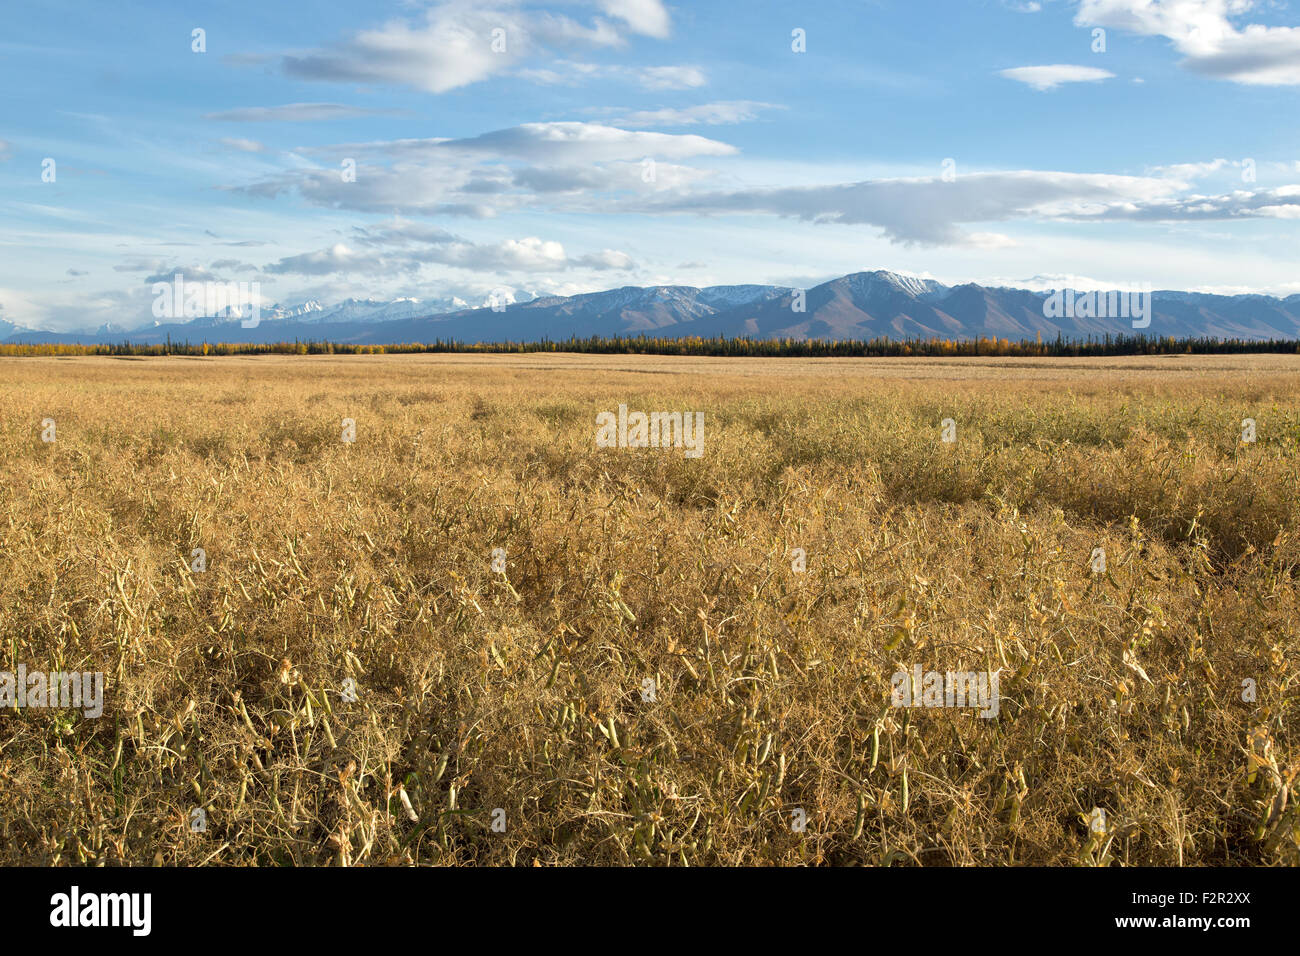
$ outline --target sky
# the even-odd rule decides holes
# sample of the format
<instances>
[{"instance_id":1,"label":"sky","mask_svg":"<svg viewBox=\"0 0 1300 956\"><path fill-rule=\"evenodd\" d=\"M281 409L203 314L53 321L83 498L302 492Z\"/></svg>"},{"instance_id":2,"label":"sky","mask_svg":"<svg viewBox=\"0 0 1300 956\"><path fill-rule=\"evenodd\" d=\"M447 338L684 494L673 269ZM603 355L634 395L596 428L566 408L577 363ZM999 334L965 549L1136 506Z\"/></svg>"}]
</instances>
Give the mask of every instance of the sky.
<instances>
[{"instance_id":1,"label":"sky","mask_svg":"<svg viewBox=\"0 0 1300 956\"><path fill-rule=\"evenodd\" d=\"M602 0L539 3L481 0L194 4L131 0L43 0L8 16L0 40L0 321L59 331L152 323L153 285L180 272L190 281L256 282L263 305L407 297L481 305L492 295L574 294L624 286L765 283L801 289L850 272L885 269L939 280L1037 288L1151 283L1155 288L1290 295L1300 291L1300 8L1278 0L833 0L823 2Z\"/></svg>"}]
</instances>

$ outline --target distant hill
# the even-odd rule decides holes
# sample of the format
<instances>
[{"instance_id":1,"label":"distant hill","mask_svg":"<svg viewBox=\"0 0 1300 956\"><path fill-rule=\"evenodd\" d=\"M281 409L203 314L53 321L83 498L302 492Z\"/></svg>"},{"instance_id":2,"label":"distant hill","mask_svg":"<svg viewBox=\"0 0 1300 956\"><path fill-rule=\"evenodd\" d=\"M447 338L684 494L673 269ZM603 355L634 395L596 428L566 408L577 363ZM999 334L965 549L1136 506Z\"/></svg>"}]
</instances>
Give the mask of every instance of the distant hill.
<instances>
[{"instance_id":1,"label":"distant hill","mask_svg":"<svg viewBox=\"0 0 1300 956\"><path fill-rule=\"evenodd\" d=\"M143 345L171 341L251 343L308 340L369 344L455 340L470 342L530 341L618 335L787 337L800 340L930 337L966 340L982 337L1020 339L1083 338L1135 331L1127 318L1048 318L1044 311L1044 293L970 283L954 286L883 271L853 273L803 291L767 285L626 287L590 294L538 298L497 308L466 308L460 300L349 300L326 308L315 302L267 311L256 328L244 329L238 319L207 318L131 330L102 328L93 333L55 333L0 325L0 342L110 344L129 340ZM1300 294L1283 299L1260 295L1230 296L1159 290L1152 295L1152 321L1143 334L1154 336L1300 340Z\"/></svg>"}]
</instances>

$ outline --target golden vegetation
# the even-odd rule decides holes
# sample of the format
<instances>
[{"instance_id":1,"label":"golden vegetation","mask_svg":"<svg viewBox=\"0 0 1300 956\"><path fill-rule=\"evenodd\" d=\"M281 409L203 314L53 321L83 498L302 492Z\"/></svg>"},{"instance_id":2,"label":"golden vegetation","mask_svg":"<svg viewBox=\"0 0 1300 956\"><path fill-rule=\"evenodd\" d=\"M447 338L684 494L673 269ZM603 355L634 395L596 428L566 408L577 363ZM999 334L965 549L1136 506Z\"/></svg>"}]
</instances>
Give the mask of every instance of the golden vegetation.
<instances>
[{"instance_id":1,"label":"golden vegetation","mask_svg":"<svg viewBox=\"0 0 1300 956\"><path fill-rule=\"evenodd\" d=\"M102 718L40 708L0 713L0 863L133 864L1297 864L1297 794L1300 357L1160 357L1084 360L743 360L601 356L379 356L232 358L32 358L0 362L0 668L104 671L108 693ZM595 447L595 414L618 406L705 412L704 455ZM927 670L1000 670L1001 713L891 707L890 676L917 663ZM940 442L942 419L956 420L957 443ZM792 548L806 549L807 572L792 571ZM343 418L356 420L356 443L341 442ZM1241 442L1244 418L1257 422L1257 442ZM1106 573L1090 570L1093 549L1105 549ZM207 571L190 570L193 549L206 550ZM506 549L506 572L492 571L492 549ZM45 418L57 421L57 441L40 440Z\"/></svg>"}]
</instances>

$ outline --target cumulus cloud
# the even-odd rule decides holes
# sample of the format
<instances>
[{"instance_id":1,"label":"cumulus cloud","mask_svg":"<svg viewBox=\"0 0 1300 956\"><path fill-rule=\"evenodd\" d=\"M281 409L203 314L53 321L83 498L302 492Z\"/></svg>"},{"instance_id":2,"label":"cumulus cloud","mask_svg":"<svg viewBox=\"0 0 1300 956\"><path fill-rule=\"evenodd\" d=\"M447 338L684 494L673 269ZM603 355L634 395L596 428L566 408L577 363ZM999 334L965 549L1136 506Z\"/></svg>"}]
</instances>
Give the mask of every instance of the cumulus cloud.
<instances>
[{"instance_id":1,"label":"cumulus cloud","mask_svg":"<svg viewBox=\"0 0 1300 956\"><path fill-rule=\"evenodd\" d=\"M417 24L394 20L377 29L362 31L334 48L283 58L285 72L299 79L406 85L431 93L441 93L483 80L509 67L518 56L525 37L522 20L516 12L477 11L467 6L454 5L427 10L425 23ZM492 30L504 30L505 49L500 54L492 50Z\"/></svg>"},{"instance_id":2,"label":"cumulus cloud","mask_svg":"<svg viewBox=\"0 0 1300 956\"><path fill-rule=\"evenodd\" d=\"M550 271L567 267L568 261L563 245L555 241L545 241L535 237L527 237L520 239L510 239L497 244L481 245L461 242L448 244L432 252L432 259L443 264L458 266L476 271L498 270L507 271Z\"/></svg>"},{"instance_id":3,"label":"cumulus cloud","mask_svg":"<svg viewBox=\"0 0 1300 956\"><path fill-rule=\"evenodd\" d=\"M589 122L551 122L526 124L465 139L441 141L435 145L439 149L523 159L534 162L562 162L578 160L596 162L652 156L671 159L699 156L728 156L738 151L726 143L692 134L672 134L626 129Z\"/></svg>"},{"instance_id":4,"label":"cumulus cloud","mask_svg":"<svg viewBox=\"0 0 1300 956\"><path fill-rule=\"evenodd\" d=\"M427 264L439 264L476 272L555 272L575 268L598 270L632 270L636 265L626 253L610 249L571 258L559 242L530 237L481 244L472 242L438 229L397 220L377 227L357 227L351 243L337 243L327 248L284 258L266 267L264 271L273 274L321 275L363 273L373 276L417 273Z\"/></svg>"},{"instance_id":5,"label":"cumulus cloud","mask_svg":"<svg viewBox=\"0 0 1300 956\"><path fill-rule=\"evenodd\" d=\"M661 39L669 37L671 31L671 23L670 16L660 0L600 0L599 6L607 14L624 21L633 32Z\"/></svg>"},{"instance_id":6,"label":"cumulus cloud","mask_svg":"<svg viewBox=\"0 0 1300 956\"><path fill-rule=\"evenodd\" d=\"M999 75L1028 85L1040 91L1050 91L1063 84L1081 82L1096 82L1114 77L1116 75L1101 68L1064 64L1016 67L999 71Z\"/></svg>"},{"instance_id":7,"label":"cumulus cloud","mask_svg":"<svg viewBox=\"0 0 1300 956\"><path fill-rule=\"evenodd\" d=\"M720 141L692 134L674 134L619 128L596 123L559 122L527 124L463 139L428 139L344 144L301 151L305 155L356 158L356 181L345 183L337 168L291 169L235 189L246 194L270 198L294 191L312 205L372 212L488 218L535 201L539 195L588 193L593 203L597 194L614 190L650 193L682 188L712 174L672 160L733 155L736 148Z\"/></svg>"},{"instance_id":8,"label":"cumulus cloud","mask_svg":"<svg viewBox=\"0 0 1300 956\"><path fill-rule=\"evenodd\" d=\"M505 73L527 60L556 48L581 47L601 49L625 45L624 31L660 39L671 35L671 18L660 0L599 0L593 5L600 14L585 23L564 15L528 9L506 2L484 4L467 0L449 0L426 9L422 20L391 20L377 28L361 31L331 47L283 57L284 71L298 79L405 85L431 93L443 93ZM697 85L697 75L665 76L659 80Z\"/></svg>"},{"instance_id":9,"label":"cumulus cloud","mask_svg":"<svg viewBox=\"0 0 1300 956\"><path fill-rule=\"evenodd\" d=\"M115 272L124 273L144 273L142 283L171 282L176 273L181 273L187 281L200 282L216 282L223 281L214 270L220 270L226 267L237 267L235 271L248 271L248 266L243 266L236 260L222 260L213 263L211 269L205 268L197 264L184 265L173 260L159 259L146 259L137 257L126 260L112 267ZM83 276L87 274L70 268L67 275L74 276Z\"/></svg>"},{"instance_id":10,"label":"cumulus cloud","mask_svg":"<svg viewBox=\"0 0 1300 956\"><path fill-rule=\"evenodd\" d=\"M377 253L354 250L343 243L337 243L329 248L287 257L265 267L263 271L270 274L323 275L338 273L363 272L393 272L400 268L404 271L412 271L419 266L411 261L390 263Z\"/></svg>"},{"instance_id":11,"label":"cumulus cloud","mask_svg":"<svg viewBox=\"0 0 1300 956\"><path fill-rule=\"evenodd\" d=\"M573 261L574 265L599 270L631 270L636 266L630 256L620 251L610 249L606 249L597 253L584 255Z\"/></svg>"},{"instance_id":12,"label":"cumulus cloud","mask_svg":"<svg viewBox=\"0 0 1300 956\"><path fill-rule=\"evenodd\" d=\"M740 190L674 197L646 206L647 211L711 214L762 213L811 221L874 225L895 243L930 245L1006 245L1010 240L997 234L967 233L961 227L966 224L1020 220L1093 221L1183 221L1252 218L1293 218L1300 205L1300 185L1268 190L1240 191L1220 196L1182 196L1187 184L1164 176L1146 177L1040 171L969 173L950 183L937 178L876 180L824 186Z\"/></svg>"},{"instance_id":13,"label":"cumulus cloud","mask_svg":"<svg viewBox=\"0 0 1300 956\"><path fill-rule=\"evenodd\" d=\"M1166 37L1185 58L1181 65L1192 71L1242 84L1257 85L1300 85L1300 27L1272 27L1252 23L1236 28L1230 18L1241 18L1256 6L1251 0L1081 0L1075 19L1077 25L1114 28L1141 35Z\"/></svg>"},{"instance_id":14,"label":"cumulus cloud","mask_svg":"<svg viewBox=\"0 0 1300 956\"><path fill-rule=\"evenodd\" d=\"M457 216L482 219L491 218L510 204L501 197L490 203L479 197L471 197L461 192L460 187L468 181L468 173L461 167L444 168L434 165L402 164L394 167L358 165L356 182L344 182L337 169L309 169L288 171L237 189L238 192L269 199L295 192L306 202L316 206L364 212L392 213L395 209L408 214Z\"/></svg>"},{"instance_id":15,"label":"cumulus cloud","mask_svg":"<svg viewBox=\"0 0 1300 956\"><path fill-rule=\"evenodd\" d=\"M311 205L370 213L487 218L524 209L566 213L654 215L756 213L814 221L876 226L891 242L997 248L1015 244L1007 235L969 229L973 224L1016 221L1192 221L1205 219L1292 218L1297 204L1289 188L1248 190L1217 196L1190 195L1194 182L1241 163L1224 159L1155 167L1142 176L1080 173L1039 170L967 173L948 183L934 177L881 179L823 185L709 191L706 181L721 176L721 171L673 161L732 156L736 148L716 139L582 122L530 123L461 139L418 139L334 145L301 151L306 156L329 154L359 157L356 182L344 182L333 167L292 169L240 189L269 198L293 191ZM544 247L526 244L493 252L446 243L429 261L483 268L531 268L530 263L557 264ZM594 267L607 260L591 259L581 264Z\"/></svg>"}]
</instances>

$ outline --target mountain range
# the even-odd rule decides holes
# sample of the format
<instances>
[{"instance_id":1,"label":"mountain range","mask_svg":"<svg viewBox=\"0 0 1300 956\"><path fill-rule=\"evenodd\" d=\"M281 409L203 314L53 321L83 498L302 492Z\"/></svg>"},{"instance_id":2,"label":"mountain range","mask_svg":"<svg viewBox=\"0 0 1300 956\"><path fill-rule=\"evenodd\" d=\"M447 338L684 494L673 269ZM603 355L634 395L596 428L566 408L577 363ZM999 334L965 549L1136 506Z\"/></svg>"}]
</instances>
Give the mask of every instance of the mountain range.
<instances>
[{"instance_id":1,"label":"mountain range","mask_svg":"<svg viewBox=\"0 0 1300 956\"><path fill-rule=\"evenodd\" d=\"M1129 318L1048 317L1044 292L969 283L953 286L885 271L852 273L803 291L770 285L626 287L581 295L539 297L526 301L471 307L461 299L348 300L326 307L315 301L263 310L259 326L244 329L237 315L208 317L132 329L102 326L94 332L61 333L25 329L0 320L0 343L154 344L164 342L270 342L308 340L371 344L457 340L464 342L562 340L570 337L636 335L857 340L881 337L1006 338L1012 340L1062 337L1073 340L1134 331ZM1259 294L1228 295L1157 290L1151 294L1151 324L1140 331L1150 336L1237 338L1252 340L1300 339L1300 294L1283 299Z\"/></svg>"}]
</instances>

